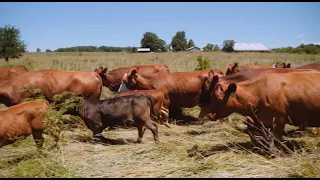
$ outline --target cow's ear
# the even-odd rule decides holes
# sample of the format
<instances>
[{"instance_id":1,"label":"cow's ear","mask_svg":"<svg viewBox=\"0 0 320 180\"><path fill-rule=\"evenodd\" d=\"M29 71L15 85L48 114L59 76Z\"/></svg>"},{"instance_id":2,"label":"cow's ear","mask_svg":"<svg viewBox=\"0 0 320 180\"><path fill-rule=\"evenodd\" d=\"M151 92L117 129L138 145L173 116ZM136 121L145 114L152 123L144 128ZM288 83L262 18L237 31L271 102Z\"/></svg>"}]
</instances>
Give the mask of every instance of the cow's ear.
<instances>
[{"instance_id":1,"label":"cow's ear","mask_svg":"<svg viewBox=\"0 0 320 180\"><path fill-rule=\"evenodd\" d=\"M214 74L213 71L214 70L210 70L208 74L208 78L212 78Z\"/></svg>"},{"instance_id":2,"label":"cow's ear","mask_svg":"<svg viewBox=\"0 0 320 180\"><path fill-rule=\"evenodd\" d=\"M103 69L102 74L106 74L108 70L107 66L106 68Z\"/></svg>"},{"instance_id":3,"label":"cow's ear","mask_svg":"<svg viewBox=\"0 0 320 180\"><path fill-rule=\"evenodd\" d=\"M219 79L220 78L216 75L214 76L213 77L211 83L210 88L214 88L214 86L218 83Z\"/></svg>"},{"instance_id":4,"label":"cow's ear","mask_svg":"<svg viewBox=\"0 0 320 180\"><path fill-rule=\"evenodd\" d=\"M288 63L286 66L286 68L291 68L291 63Z\"/></svg>"},{"instance_id":5,"label":"cow's ear","mask_svg":"<svg viewBox=\"0 0 320 180\"><path fill-rule=\"evenodd\" d=\"M238 63L236 62L235 62L232 68L232 69L236 69L234 68L238 67Z\"/></svg>"},{"instance_id":6,"label":"cow's ear","mask_svg":"<svg viewBox=\"0 0 320 180\"><path fill-rule=\"evenodd\" d=\"M99 75L102 71L101 67L97 69L95 69L96 74L97 72Z\"/></svg>"},{"instance_id":7,"label":"cow's ear","mask_svg":"<svg viewBox=\"0 0 320 180\"><path fill-rule=\"evenodd\" d=\"M131 76L135 76L136 72L137 74L137 69L136 71L135 69L131 71Z\"/></svg>"},{"instance_id":8,"label":"cow's ear","mask_svg":"<svg viewBox=\"0 0 320 180\"><path fill-rule=\"evenodd\" d=\"M227 93L235 93L237 89L237 85L234 83L232 83L228 86Z\"/></svg>"}]
</instances>

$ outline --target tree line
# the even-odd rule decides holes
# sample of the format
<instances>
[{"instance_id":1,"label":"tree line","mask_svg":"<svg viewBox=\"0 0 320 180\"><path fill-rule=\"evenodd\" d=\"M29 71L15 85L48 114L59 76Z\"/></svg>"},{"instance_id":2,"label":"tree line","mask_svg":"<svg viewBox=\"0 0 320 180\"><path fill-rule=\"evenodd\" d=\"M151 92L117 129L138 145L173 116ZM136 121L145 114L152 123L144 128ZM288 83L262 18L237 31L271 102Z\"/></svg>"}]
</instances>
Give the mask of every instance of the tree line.
<instances>
[{"instance_id":1,"label":"tree line","mask_svg":"<svg viewBox=\"0 0 320 180\"><path fill-rule=\"evenodd\" d=\"M150 48L150 51L155 52L166 52L170 50L175 52L184 51L191 47L195 46L195 42L191 39L187 40L185 31L178 31L172 38L170 44L167 44L164 40L160 39L158 35L152 32L148 32L144 33L142 38L140 42L142 48ZM9 25L5 25L5 27L0 27L0 59L4 59L8 62L9 58L17 58L21 57L24 52L26 52L26 45L23 40L20 39L20 31L19 29ZM95 46L77 46L75 47L59 48L53 51L54 52L133 52L131 53L137 52L137 47L124 47L102 46L99 47ZM312 44L306 44L308 45L301 44L295 48L291 47L286 47L273 49L273 51L278 52L296 53L319 54L320 52L320 45ZM203 51L216 51L233 52L234 40L223 40L222 50L218 45L216 45L209 43L204 47L203 46ZM47 48L45 52L53 52L48 48ZM41 52L41 48L37 48L37 52Z\"/></svg>"},{"instance_id":2,"label":"tree line","mask_svg":"<svg viewBox=\"0 0 320 180\"><path fill-rule=\"evenodd\" d=\"M303 54L301 53L312 54L319 54L320 52L320 45L316 44L302 44L300 45L295 48L290 46L288 47L284 47L272 49L273 51L278 52L296 53Z\"/></svg>"}]
</instances>

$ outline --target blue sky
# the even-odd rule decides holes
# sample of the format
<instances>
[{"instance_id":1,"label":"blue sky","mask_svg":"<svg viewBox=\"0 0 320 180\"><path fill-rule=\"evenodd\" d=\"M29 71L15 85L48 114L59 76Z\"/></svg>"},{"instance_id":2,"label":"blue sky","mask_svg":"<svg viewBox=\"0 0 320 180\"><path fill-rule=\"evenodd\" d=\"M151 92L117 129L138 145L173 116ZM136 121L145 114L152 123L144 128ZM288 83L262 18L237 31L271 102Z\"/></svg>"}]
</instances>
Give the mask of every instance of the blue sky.
<instances>
[{"instance_id":1,"label":"blue sky","mask_svg":"<svg viewBox=\"0 0 320 180\"><path fill-rule=\"evenodd\" d=\"M16 26L21 32L21 39L28 44L27 49L31 52L39 48L43 51L47 49L54 50L61 47L68 47L80 45L107 46L139 46L142 37L145 32L153 32L169 44L177 31L185 31L188 40L192 38L196 46L203 47L208 43L221 45L223 40L232 39L237 42L248 43L261 43L270 48L286 46L296 46L303 42L306 44L311 43L320 43L320 3L316 2L310 3L276 3L266 2L248 3L244 2L236 3L232 2L224 3L211 2L191 3L185 2L181 3L165 2L139 2L131 3L127 2L75 3L62 3L54 2L40 3L30 2L26 3L18 2L6 3L0 2L0 28L7 24Z\"/></svg>"}]
</instances>

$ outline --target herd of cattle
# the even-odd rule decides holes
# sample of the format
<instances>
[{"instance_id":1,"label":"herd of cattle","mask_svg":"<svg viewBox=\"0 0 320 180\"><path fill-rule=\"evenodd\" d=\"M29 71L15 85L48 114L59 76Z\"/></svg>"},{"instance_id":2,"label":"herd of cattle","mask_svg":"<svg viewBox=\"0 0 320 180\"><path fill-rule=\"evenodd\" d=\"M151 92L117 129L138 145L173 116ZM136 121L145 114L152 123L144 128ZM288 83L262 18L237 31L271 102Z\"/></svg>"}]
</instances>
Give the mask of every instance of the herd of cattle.
<instances>
[{"instance_id":1,"label":"herd of cattle","mask_svg":"<svg viewBox=\"0 0 320 180\"><path fill-rule=\"evenodd\" d=\"M257 65L239 66L238 63L232 63L227 69L226 73L218 69L187 72L177 72L171 73L167 65L163 64L144 65L124 67L110 71L106 68L101 67L92 72L70 71L53 69L30 71L23 66L8 68L0 68L0 103L5 104L8 108L0 112L0 147L14 142L13 137L26 137L32 134L37 146L41 147L43 143L43 138L42 134L45 128L43 121L47 116L39 114L39 110L47 111L54 95L69 91L84 95L84 99L77 114L84 120L86 126L93 132L93 136L99 138L104 129L129 122L138 128L138 143L142 138L146 127L153 132L155 143L159 142L157 122L163 122L169 128L169 111L170 107L187 108L198 106L202 108L198 118L203 121L206 116L213 121L226 117L235 112L245 116L250 124L259 126L261 124L268 128L276 127L272 130L278 139L282 140L285 124L303 127L320 127L320 63L314 63L295 68L290 67L290 64L272 65L261 66ZM22 90L27 86L36 89L40 89L46 100L38 100L31 102L25 102L24 99L31 96L31 92ZM117 93L116 97L100 100L102 85Z\"/></svg>"}]
</instances>

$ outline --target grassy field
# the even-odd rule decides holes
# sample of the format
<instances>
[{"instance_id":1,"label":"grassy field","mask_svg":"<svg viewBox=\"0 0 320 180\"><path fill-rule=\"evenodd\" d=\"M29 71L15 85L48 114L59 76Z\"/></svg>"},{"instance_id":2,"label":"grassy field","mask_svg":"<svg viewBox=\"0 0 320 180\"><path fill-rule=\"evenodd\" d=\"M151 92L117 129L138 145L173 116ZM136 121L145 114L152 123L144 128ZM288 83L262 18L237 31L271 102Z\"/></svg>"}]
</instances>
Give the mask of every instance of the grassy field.
<instances>
[{"instance_id":1,"label":"grassy field","mask_svg":"<svg viewBox=\"0 0 320 180\"><path fill-rule=\"evenodd\" d=\"M234 113L225 122L208 122L203 125L190 124L182 125L171 125L171 130L161 125L159 129L160 144L155 144L151 131L147 130L142 140L142 145L134 142L138 135L136 128L120 128L103 132L104 136L113 139L112 144L94 144L89 142L92 134L85 126L62 132L62 138L60 142L60 150L50 149L50 138L46 138L45 148L41 154L36 149L32 136L13 144L0 148L0 177L316 177L320 178L320 139L309 132L301 133L297 132L289 133L298 127L286 126L287 139L296 141L301 147L289 154L280 153L276 151L273 158L256 153L251 149L249 136L243 132L246 128L243 117ZM320 62L320 55L314 55L270 53L250 53L230 54L219 52L183 52L181 53L163 53L141 54L119 53L26 53L22 58L13 60L8 63L1 61L0 67L21 65L25 65L29 70L37 70L50 68L85 71L92 71L100 66L107 67L111 70L121 67L139 64L147 64L164 63L168 65L171 72L186 71L193 71L197 65L197 56L207 57L212 61L211 68L218 68L224 71L231 62L238 61L239 65L252 64L271 64L275 62L290 62L293 68L313 62ZM195 117L199 115L199 107L184 109L185 114ZM115 96L107 88L103 88L102 99Z\"/></svg>"}]
</instances>

